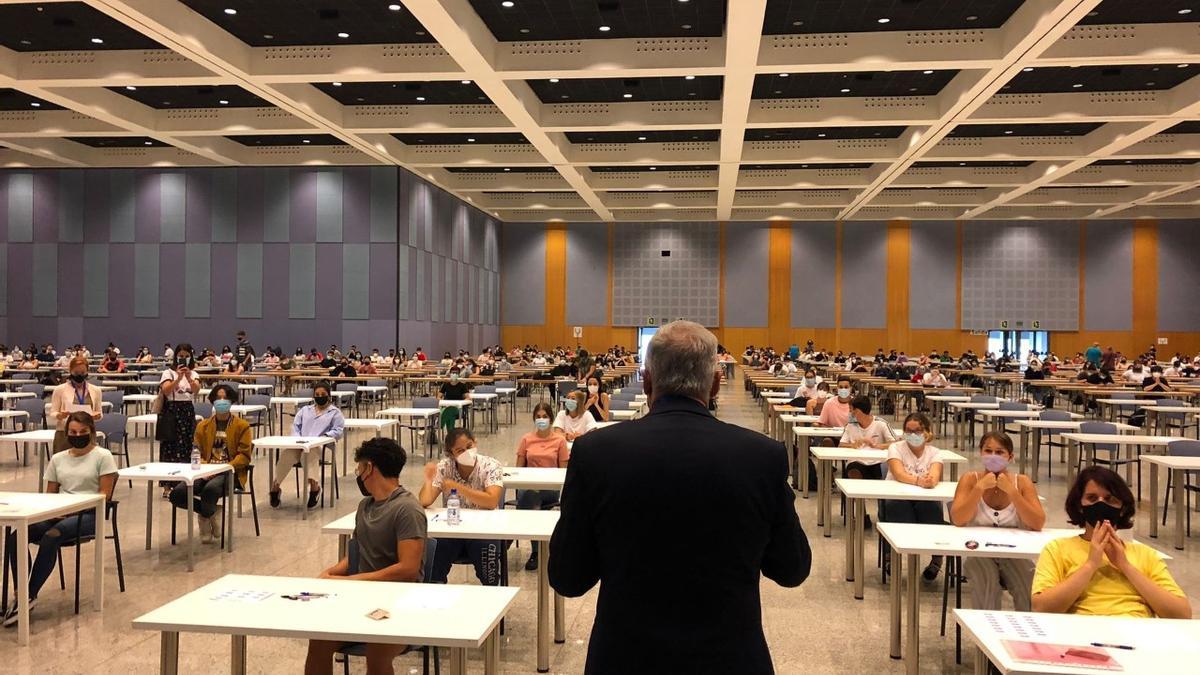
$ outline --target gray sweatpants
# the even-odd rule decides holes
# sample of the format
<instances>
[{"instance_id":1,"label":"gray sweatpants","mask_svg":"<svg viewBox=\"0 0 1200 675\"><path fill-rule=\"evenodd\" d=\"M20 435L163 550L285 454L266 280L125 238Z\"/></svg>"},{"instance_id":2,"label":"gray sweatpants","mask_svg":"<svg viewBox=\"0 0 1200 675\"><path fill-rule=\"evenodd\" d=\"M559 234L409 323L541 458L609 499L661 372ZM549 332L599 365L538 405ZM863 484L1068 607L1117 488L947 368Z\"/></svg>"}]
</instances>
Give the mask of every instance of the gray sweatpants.
<instances>
[{"instance_id":1,"label":"gray sweatpants","mask_svg":"<svg viewBox=\"0 0 1200 675\"><path fill-rule=\"evenodd\" d=\"M965 557L963 563L964 572L968 580L967 584L972 600L972 607L976 609L993 610L1001 610L1001 579L1012 597L1015 611L1031 611L1031 588L1035 566L1032 561L1020 559Z\"/></svg>"}]
</instances>

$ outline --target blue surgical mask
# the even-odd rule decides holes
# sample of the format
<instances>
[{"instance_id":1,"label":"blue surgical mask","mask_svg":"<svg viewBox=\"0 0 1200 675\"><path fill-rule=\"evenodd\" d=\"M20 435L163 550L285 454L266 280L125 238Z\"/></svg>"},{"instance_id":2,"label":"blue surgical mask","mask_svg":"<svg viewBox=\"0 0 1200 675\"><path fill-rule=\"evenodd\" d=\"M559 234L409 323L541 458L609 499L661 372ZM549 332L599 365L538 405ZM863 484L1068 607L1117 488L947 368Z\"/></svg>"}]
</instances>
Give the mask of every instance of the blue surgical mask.
<instances>
[{"instance_id":1,"label":"blue surgical mask","mask_svg":"<svg viewBox=\"0 0 1200 675\"><path fill-rule=\"evenodd\" d=\"M815 386L816 382L815 378L805 378L805 382L806 386L811 388L811 387Z\"/></svg>"},{"instance_id":2,"label":"blue surgical mask","mask_svg":"<svg viewBox=\"0 0 1200 675\"><path fill-rule=\"evenodd\" d=\"M925 436L921 433L904 433L904 439L909 446L914 449L923 446L925 442Z\"/></svg>"},{"instance_id":3,"label":"blue surgical mask","mask_svg":"<svg viewBox=\"0 0 1200 675\"><path fill-rule=\"evenodd\" d=\"M572 398L570 398L565 401L565 407L568 412L574 412L577 408L578 404L576 400Z\"/></svg>"},{"instance_id":4,"label":"blue surgical mask","mask_svg":"<svg viewBox=\"0 0 1200 675\"><path fill-rule=\"evenodd\" d=\"M842 399L846 399L850 398L851 394L851 390L848 388L838 388L837 393L838 397Z\"/></svg>"},{"instance_id":5,"label":"blue surgical mask","mask_svg":"<svg viewBox=\"0 0 1200 675\"><path fill-rule=\"evenodd\" d=\"M233 402L227 399L221 399L214 401L213 408L215 412L223 414L230 413Z\"/></svg>"},{"instance_id":6,"label":"blue surgical mask","mask_svg":"<svg viewBox=\"0 0 1200 675\"><path fill-rule=\"evenodd\" d=\"M539 418L535 420L535 426L539 431L543 431L547 430L550 426L551 421L546 418Z\"/></svg>"}]
</instances>

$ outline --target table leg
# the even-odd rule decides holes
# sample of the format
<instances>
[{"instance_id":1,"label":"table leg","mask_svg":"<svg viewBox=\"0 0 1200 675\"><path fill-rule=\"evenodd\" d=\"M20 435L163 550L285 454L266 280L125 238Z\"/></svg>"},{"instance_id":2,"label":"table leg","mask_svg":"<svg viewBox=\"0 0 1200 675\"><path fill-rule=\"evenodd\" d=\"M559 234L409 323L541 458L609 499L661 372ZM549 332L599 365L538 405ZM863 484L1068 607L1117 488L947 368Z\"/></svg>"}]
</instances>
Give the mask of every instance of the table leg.
<instances>
[{"instance_id":1,"label":"table leg","mask_svg":"<svg viewBox=\"0 0 1200 675\"><path fill-rule=\"evenodd\" d=\"M223 515L226 521L223 525L223 530L225 534L226 552L233 552L234 526L234 515L233 510L228 507L234 501L234 483L237 479L235 471L230 471L227 476L226 481L226 492L225 501L226 507L223 511Z\"/></svg>"},{"instance_id":2,"label":"table leg","mask_svg":"<svg viewBox=\"0 0 1200 675\"><path fill-rule=\"evenodd\" d=\"M497 625L489 634L484 643L484 671L486 675L498 675L500 671L499 666L499 629Z\"/></svg>"},{"instance_id":3,"label":"table leg","mask_svg":"<svg viewBox=\"0 0 1200 675\"><path fill-rule=\"evenodd\" d=\"M848 499L847 507L850 511L849 526L845 539L845 578L847 582L853 582L855 578L854 567L853 563L854 558L855 531L856 523L853 515L857 506L858 499Z\"/></svg>"},{"instance_id":4,"label":"table leg","mask_svg":"<svg viewBox=\"0 0 1200 675\"><path fill-rule=\"evenodd\" d=\"M348 549L348 542L350 538L350 534L339 534L338 539L338 559L339 561L346 557Z\"/></svg>"},{"instance_id":5,"label":"table leg","mask_svg":"<svg viewBox=\"0 0 1200 675\"><path fill-rule=\"evenodd\" d=\"M1177 550L1184 550L1185 497L1186 493L1185 484L1185 471L1177 469L1171 469L1171 480L1175 488L1173 496L1175 509L1175 543L1174 545Z\"/></svg>"},{"instance_id":6,"label":"table leg","mask_svg":"<svg viewBox=\"0 0 1200 675\"><path fill-rule=\"evenodd\" d=\"M907 611L908 633L905 647L906 653L905 665L908 675L916 675L919 671L919 614L918 610L919 594L919 555L908 555Z\"/></svg>"},{"instance_id":7,"label":"table leg","mask_svg":"<svg viewBox=\"0 0 1200 675\"><path fill-rule=\"evenodd\" d=\"M231 675L246 675L246 636L242 635L231 635Z\"/></svg>"},{"instance_id":8,"label":"table leg","mask_svg":"<svg viewBox=\"0 0 1200 675\"><path fill-rule=\"evenodd\" d=\"M347 434L343 433L342 437L343 461L343 475L348 474L348 443ZM378 438L379 434L377 429L376 437ZM334 461L336 461L336 457L334 457Z\"/></svg>"},{"instance_id":9,"label":"table leg","mask_svg":"<svg viewBox=\"0 0 1200 675\"><path fill-rule=\"evenodd\" d=\"M539 541L534 544L538 549L539 557L542 562L538 567L537 625L537 670L541 673L549 672L549 635L550 593L548 577L548 541Z\"/></svg>"},{"instance_id":10,"label":"table leg","mask_svg":"<svg viewBox=\"0 0 1200 675\"><path fill-rule=\"evenodd\" d=\"M450 648L450 660L449 671L450 675L466 675L466 652L464 648Z\"/></svg>"},{"instance_id":11,"label":"table leg","mask_svg":"<svg viewBox=\"0 0 1200 675\"><path fill-rule=\"evenodd\" d=\"M97 542L93 547L94 555L94 575L93 588L94 592L93 605L95 611L102 611L104 601L104 558L103 533L105 509L105 503L103 499L94 509L94 518Z\"/></svg>"},{"instance_id":12,"label":"table leg","mask_svg":"<svg viewBox=\"0 0 1200 675\"><path fill-rule=\"evenodd\" d=\"M557 644L565 644L565 601L564 597L556 592L553 593L554 613L554 642Z\"/></svg>"},{"instance_id":13,"label":"table leg","mask_svg":"<svg viewBox=\"0 0 1200 675\"><path fill-rule=\"evenodd\" d=\"M1067 482L1068 484L1072 482L1075 475L1078 462L1080 449L1079 443L1072 439L1068 441L1068 465L1065 470Z\"/></svg>"},{"instance_id":14,"label":"table leg","mask_svg":"<svg viewBox=\"0 0 1200 675\"><path fill-rule=\"evenodd\" d=\"M802 497L805 499L809 499L809 469L808 460L810 456L811 436L803 436L800 446L802 450L798 455L796 463L799 467Z\"/></svg>"},{"instance_id":15,"label":"table leg","mask_svg":"<svg viewBox=\"0 0 1200 675\"><path fill-rule=\"evenodd\" d=\"M788 463L788 475L790 478L792 487L794 490L798 488L797 480L795 477L795 470L797 447L798 440L793 432L790 441L784 441Z\"/></svg>"},{"instance_id":16,"label":"table leg","mask_svg":"<svg viewBox=\"0 0 1200 675\"><path fill-rule=\"evenodd\" d=\"M1022 425L1019 437L1019 454L1018 458L1019 468L1019 473L1024 474L1026 473L1027 461L1027 450L1028 428Z\"/></svg>"},{"instance_id":17,"label":"table leg","mask_svg":"<svg viewBox=\"0 0 1200 675\"><path fill-rule=\"evenodd\" d=\"M188 563L187 568L188 572L193 571L194 567L195 542L194 535L194 529L195 523L193 515L194 503L194 484L189 481L187 484L187 507L185 511L188 527Z\"/></svg>"},{"instance_id":18,"label":"table leg","mask_svg":"<svg viewBox=\"0 0 1200 675\"><path fill-rule=\"evenodd\" d=\"M160 639L160 675L178 675L178 661L179 633L172 631L162 631Z\"/></svg>"},{"instance_id":19,"label":"table leg","mask_svg":"<svg viewBox=\"0 0 1200 675\"><path fill-rule=\"evenodd\" d=\"M1150 538L1157 538L1158 534L1158 524L1157 501L1158 485L1159 465L1154 463L1150 463L1149 468L1150 473L1149 478L1150 515L1149 534Z\"/></svg>"},{"instance_id":20,"label":"table leg","mask_svg":"<svg viewBox=\"0 0 1200 675\"><path fill-rule=\"evenodd\" d=\"M1040 466L1041 434L1041 429L1035 429L1033 432L1033 440L1034 444L1032 456L1032 470L1031 479L1036 484Z\"/></svg>"},{"instance_id":21,"label":"table leg","mask_svg":"<svg viewBox=\"0 0 1200 675\"><path fill-rule=\"evenodd\" d=\"M854 598L860 600L864 598L864 539L864 520L866 500L858 500L853 514L855 534L858 543L855 548L854 569Z\"/></svg>"},{"instance_id":22,"label":"table leg","mask_svg":"<svg viewBox=\"0 0 1200 675\"><path fill-rule=\"evenodd\" d=\"M832 517L832 462L824 461L822 468L821 487L823 491L823 500L822 498L824 521L824 537L828 538L831 537Z\"/></svg>"},{"instance_id":23,"label":"table leg","mask_svg":"<svg viewBox=\"0 0 1200 675\"><path fill-rule=\"evenodd\" d=\"M146 527L145 538L145 549L150 551L151 547L153 520L153 508L154 504L153 499L155 487L154 481L147 481Z\"/></svg>"},{"instance_id":24,"label":"table leg","mask_svg":"<svg viewBox=\"0 0 1200 675\"><path fill-rule=\"evenodd\" d=\"M16 549L14 556L17 562L16 579L16 596L18 608L18 644L24 646L29 644L31 635L29 617L29 551L28 522L22 521L16 524Z\"/></svg>"},{"instance_id":25,"label":"table leg","mask_svg":"<svg viewBox=\"0 0 1200 675\"><path fill-rule=\"evenodd\" d=\"M49 444L34 443L34 448L38 455L38 472L37 476L38 488L39 493L44 492L44 488L45 482L43 478L45 472L44 470L46 458L46 452L49 448Z\"/></svg>"},{"instance_id":26,"label":"table leg","mask_svg":"<svg viewBox=\"0 0 1200 675\"><path fill-rule=\"evenodd\" d=\"M891 568L890 589L890 647L889 656L893 659L902 659L901 646L901 592L902 586L903 556L897 552L893 547L890 553Z\"/></svg>"},{"instance_id":27,"label":"table leg","mask_svg":"<svg viewBox=\"0 0 1200 675\"><path fill-rule=\"evenodd\" d=\"M817 479L818 483L817 492L817 526L821 527L826 523L825 512L824 487L825 462L817 459Z\"/></svg>"},{"instance_id":28,"label":"table leg","mask_svg":"<svg viewBox=\"0 0 1200 675\"><path fill-rule=\"evenodd\" d=\"M987 675L988 671L988 660L982 649L976 647L974 650L973 671L975 675Z\"/></svg>"},{"instance_id":29,"label":"table leg","mask_svg":"<svg viewBox=\"0 0 1200 675\"><path fill-rule=\"evenodd\" d=\"M301 458L302 474L303 474L301 498L302 520L307 520L308 509L306 504L303 500L308 496L306 491L311 490L309 483L309 476L307 458L308 449L301 449L302 456Z\"/></svg>"}]
</instances>

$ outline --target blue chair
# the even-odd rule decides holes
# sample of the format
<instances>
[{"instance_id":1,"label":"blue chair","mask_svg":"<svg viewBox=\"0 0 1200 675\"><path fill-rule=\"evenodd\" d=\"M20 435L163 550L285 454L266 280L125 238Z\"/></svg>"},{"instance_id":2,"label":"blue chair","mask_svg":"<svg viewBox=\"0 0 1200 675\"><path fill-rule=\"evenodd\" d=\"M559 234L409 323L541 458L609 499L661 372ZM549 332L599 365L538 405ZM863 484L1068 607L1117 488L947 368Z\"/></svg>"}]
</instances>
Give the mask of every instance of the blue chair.
<instances>
[{"instance_id":1,"label":"blue chair","mask_svg":"<svg viewBox=\"0 0 1200 675\"><path fill-rule=\"evenodd\" d=\"M1115 471L1120 466L1132 463L1137 465L1138 476L1140 474L1140 458L1136 450L1131 450L1131 458L1125 459L1121 458L1120 453L1121 445L1105 443L1081 444L1082 445L1091 445L1093 452L1093 463L1107 465ZM1080 433L1103 434L1114 434L1118 433L1115 425L1107 422L1088 421L1081 423ZM1137 497L1140 502L1140 480L1137 487ZM1099 456L1100 451L1108 454L1107 459ZM1079 458L1081 465L1083 458L1082 451Z\"/></svg>"},{"instance_id":2,"label":"blue chair","mask_svg":"<svg viewBox=\"0 0 1200 675\"><path fill-rule=\"evenodd\" d=\"M268 430L268 434L273 433L273 423L274 417L269 414L270 408L270 396L266 395L253 394L245 396L245 405L259 405L266 406L266 410L255 412L246 413L242 416L250 425L252 429L260 429L265 425Z\"/></svg>"},{"instance_id":3,"label":"blue chair","mask_svg":"<svg viewBox=\"0 0 1200 675\"><path fill-rule=\"evenodd\" d=\"M1186 427L1186 414L1182 413L1175 413L1157 412L1155 416L1157 420L1157 426L1158 432L1170 435L1172 429L1179 429L1182 436ZM1185 401L1173 399L1159 399L1151 405L1166 407L1183 407L1188 405ZM1200 426L1200 420L1196 423Z\"/></svg>"},{"instance_id":4,"label":"blue chair","mask_svg":"<svg viewBox=\"0 0 1200 675\"><path fill-rule=\"evenodd\" d=\"M335 384L335 390L341 392L350 391L355 395L350 398L349 403L345 406L347 410L354 409L357 415L359 395L358 394L358 385L355 383L348 383L343 382Z\"/></svg>"},{"instance_id":5,"label":"blue chair","mask_svg":"<svg viewBox=\"0 0 1200 675\"><path fill-rule=\"evenodd\" d=\"M125 395L123 391L117 390L111 391L102 392L102 401L110 403L112 407L111 410L114 413L123 413L124 397Z\"/></svg>"},{"instance_id":6,"label":"blue chair","mask_svg":"<svg viewBox=\"0 0 1200 675\"><path fill-rule=\"evenodd\" d=\"M126 467L130 466L126 434L126 430L128 418L125 414L113 412L105 415L96 422L96 432L105 434L105 445L114 457L124 457ZM118 443L121 451L114 449Z\"/></svg>"},{"instance_id":7,"label":"blue chair","mask_svg":"<svg viewBox=\"0 0 1200 675\"><path fill-rule=\"evenodd\" d=\"M414 651L420 651L422 655L424 675L428 675L431 652L433 657L435 675L440 675L440 653L436 647L406 645L402 655ZM349 657L354 656L366 657L366 643L353 643L342 647L335 652L342 660L344 675L349 675ZM425 548L423 566L425 583L431 583L433 561L437 546L437 539L427 538ZM347 544L347 554L350 574L357 574L359 567L359 554L356 540L352 539Z\"/></svg>"},{"instance_id":8,"label":"blue chair","mask_svg":"<svg viewBox=\"0 0 1200 675\"><path fill-rule=\"evenodd\" d=\"M1047 447L1050 448L1056 447L1060 448L1060 462L1064 462L1063 453L1065 452L1066 444L1061 438L1057 441L1053 440L1057 436L1061 436L1062 430L1046 429L1039 434L1038 447L1035 447L1035 457L1040 453L1041 437L1045 437ZM1039 415L1039 420L1046 421L1071 421L1072 419L1070 412L1059 410L1044 410ZM1047 456L1047 472L1048 478L1052 476L1052 463Z\"/></svg>"},{"instance_id":9,"label":"blue chair","mask_svg":"<svg viewBox=\"0 0 1200 675\"><path fill-rule=\"evenodd\" d=\"M29 416L26 422L25 429L26 431L46 428L46 403L38 397L33 399L17 399L13 408L17 410L26 412Z\"/></svg>"},{"instance_id":10,"label":"blue chair","mask_svg":"<svg viewBox=\"0 0 1200 675\"><path fill-rule=\"evenodd\" d=\"M1168 445L1166 454L1170 456L1193 457L1200 457L1200 441L1187 439L1173 442ZM1183 471L1184 481L1184 504L1186 516L1186 534L1190 537L1191 505L1190 507L1191 493L1195 492L1200 493L1200 486L1192 484L1191 477L1197 473L1196 471ZM1169 506L1173 472L1168 471L1163 506L1162 525L1165 526Z\"/></svg>"},{"instance_id":11,"label":"blue chair","mask_svg":"<svg viewBox=\"0 0 1200 675\"><path fill-rule=\"evenodd\" d=\"M213 412L213 404L205 400L193 404L195 414L205 418L212 416Z\"/></svg>"}]
</instances>

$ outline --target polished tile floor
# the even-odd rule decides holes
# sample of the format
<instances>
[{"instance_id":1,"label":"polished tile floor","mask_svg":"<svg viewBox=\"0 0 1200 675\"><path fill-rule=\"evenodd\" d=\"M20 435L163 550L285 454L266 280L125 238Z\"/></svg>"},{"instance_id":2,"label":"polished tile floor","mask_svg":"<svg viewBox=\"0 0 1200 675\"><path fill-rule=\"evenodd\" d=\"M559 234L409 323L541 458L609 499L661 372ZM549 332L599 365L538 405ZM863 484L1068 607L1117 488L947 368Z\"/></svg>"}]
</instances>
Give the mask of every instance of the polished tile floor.
<instances>
[{"instance_id":1,"label":"polished tile floor","mask_svg":"<svg viewBox=\"0 0 1200 675\"><path fill-rule=\"evenodd\" d=\"M118 593L110 549L107 603L103 613L92 612L87 600L90 589L90 568L85 563L82 614L74 616L70 590L60 591L55 576L44 588L34 615L32 645L18 649L15 629L0 630L0 659L5 673L154 673L158 662L158 634L132 630L130 623L136 616L227 573L311 576L336 560L336 537L321 534L320 526L354 509L357 492L352 478L341 478L343 499L335 507L312 511L307 521L301 520L295 493L286 488L283 508L271 510L266 501L266 464L260 461L263 475L258 476L262 537L254 537L248 506L237 524L236 551L227 555L213 546L202 546L194 573L187 573L185 550L169 545L169 506L158 498L153 550L144 551L145 485L118 483L127 592ZM843 576L844 542L839 520L832 539L823 539L815 526L815 499L796 499L796 509L814 547L811 577L798 589L783 589L764 579L762 586L763 622L778 673L903 673L903 663L888 658L888 595L873 564L875 547L873 533L868 532L865 598L857 602ZM535 573L522 570L529 549L527 542L511 552L512 581L523 589L509 616L501 656L505 673L535 672ZM551 666L554 673L582 673L596 601L595 590L583 598L566 600L567 643L551 647ZM923 672L967 672L969 668L955 663L953 628L945 638L938 635L942 583L927 585L921 606ZM248 641L249 673L296 673L302 670L304 645L301 641L252 637ZM229 643L227 637L182 635L180 665L182 673L211 673L228 671ZM1196 606L1200 606L1200 536L1192 536L1187 552L1177 552L1160 540L1153 544L1176 558L1169 566ZM761 430L759 407L745 394L739 377L723 390L718 417L728 422ZM480 451L511 464L518 438L532 426L522 399L515 426L502 425L499 432L479 435ZM37 470L16 464L10 445L0 445L0 490L35 490ZM1056 471L1056 479L1038 484L1046 499L1050 526L1065 526L1061 503L1066 488ZM423 456L411 456L401 481L412 490L419 486ZM397 673L419 672L419 656L406 656L397 661ZM450 582L476 583L468 566L456 566ZM132 443L133 461L146 461L150 449L145 439ZM1137 522L1137 536L1147 541L1145 516ZM471 655L470 672L483 672L477 655ZM350 443L366 438L365 432L354 432ZM362 661L354 662L352 672L363 672Z\"/></svg>"}]
</instances>

